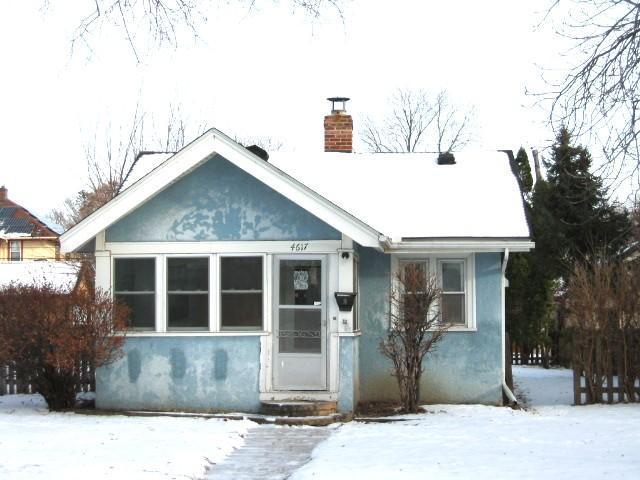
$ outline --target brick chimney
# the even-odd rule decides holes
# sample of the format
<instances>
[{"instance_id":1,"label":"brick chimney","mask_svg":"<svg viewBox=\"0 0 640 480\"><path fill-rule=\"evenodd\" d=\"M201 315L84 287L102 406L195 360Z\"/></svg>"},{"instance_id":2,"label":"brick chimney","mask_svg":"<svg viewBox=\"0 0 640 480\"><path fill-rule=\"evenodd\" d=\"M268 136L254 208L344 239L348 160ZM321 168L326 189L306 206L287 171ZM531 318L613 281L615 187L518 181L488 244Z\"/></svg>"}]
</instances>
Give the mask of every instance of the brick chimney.
<instances>
[{"instance_id":1,"label":"brick chimney","mask_svg":"<svg viewBox=\"0 0 640 480\"><path fill-rule=\"evenodd\" d=\"M3 202L7 200L7 189L4 185L0 187L0 202Z\"/></svg>"},{"instance_id":2,"label":"brick chimney","mask_svg":"<svg viewBox=\"0 0 640 480\"><path fill-rule=\"evenodd\" d=\"M324 117L324 126L325 152L339 152L352 153L353 125L352 117L346 113L345 105L349 98L341 97L331 97L327 99L332 103L332 109L331 114Z\"/></svg>"}]
</instances>

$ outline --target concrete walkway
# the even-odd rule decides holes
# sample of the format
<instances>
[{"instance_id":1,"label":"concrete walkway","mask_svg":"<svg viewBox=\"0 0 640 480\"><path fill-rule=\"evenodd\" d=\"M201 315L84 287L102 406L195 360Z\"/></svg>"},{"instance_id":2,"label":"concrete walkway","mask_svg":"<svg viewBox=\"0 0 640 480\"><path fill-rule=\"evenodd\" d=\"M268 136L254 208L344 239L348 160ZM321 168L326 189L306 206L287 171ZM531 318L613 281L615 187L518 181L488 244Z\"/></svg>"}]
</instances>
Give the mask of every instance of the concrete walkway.
<instances>
[{"instance_id":1,"label":"concrete walkway","mask_svg":"<svg viewBox=\"0 0 640 480\"><path fill-rule=\"evenodd\" d=\"M324 427L295 427L266 425L253 428L248 431L244 445L232 453L222 463L212 466L208 471L207 480L285 480L296 470L309 461L312 450L331 434L331 430Z\"/></svg>"}]
</instances>

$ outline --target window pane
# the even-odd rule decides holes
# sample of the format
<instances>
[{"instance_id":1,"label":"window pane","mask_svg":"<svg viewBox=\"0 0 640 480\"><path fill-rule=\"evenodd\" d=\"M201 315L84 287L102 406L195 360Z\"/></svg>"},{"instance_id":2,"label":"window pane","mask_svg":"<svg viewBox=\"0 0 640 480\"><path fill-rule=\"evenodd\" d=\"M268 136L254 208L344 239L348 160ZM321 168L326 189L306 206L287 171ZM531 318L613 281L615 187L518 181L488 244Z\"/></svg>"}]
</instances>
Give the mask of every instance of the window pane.
<instances>
[{"instance_id":1,"label":"window pane","mask_svg":"<svg viewBox=\"0 0 640 480\"><path fill-rule=\"evenodd\" d=\"M418 262L419 261L413 262L409 261L407 262L402 262L402 267L404 271L404 273L410 272L415 269L416 270L426 278L426 271L427 263L422 261Z\"/></svg>"},{"instance_id":2,"label":"window pane","mask_svg":"<svg viewBox=\"0 0 640 480\"><path fill-rule=\"evenodd\" d=\"M209 269L208 271L209 262L209 258L169 258L167 262L168 274L168 291L208 291Z\"/></svg>"},{"instance_id":3,"label":"window pane","mask_svg":"<svg viewBox=\"0 0 640 480\"><path fill-rule=\"evenodd\" d=\"M116 300L128 306L131 310L128 325L133 328L154 329L155 327L155 294L151 293L152 294L116 294L115 296Z\"/></svg>"},{"instance_id":4,"label":"window pane","mask_svg":"<svg viewBox=\"0 0 640 480\"><path fill-rule=\"evenodd\" d=\"M221 257L221 290L262 290L262 277L263 279L262 257Z\"/></svg>"},{"instance_id":5,"label":"window pane","mask_svg":"<svg viewBox=\"0 0 640 480\"><path fill-rule=\"evenodd\" d=\"M138 258L134 259L126 258L115 259L115 292L151 292L155 291L155 258Z\"/></svg>"},{"instance_id":6,"label":"window pane","mask_svg":"<svg viewBox=\"0 0 640 480\"><path fill-rule=\"evenodd\" d=\"M321 353L321 310L284 309L280 309L279 316L279 349L280 353Z\"/></svg>"},{"instance_id":7,"label":"window pane","mask_svg":"<svg viewBox=\"0 0 640 480\"><path fill-rule=\"evenodd\" d=\"M20 261L21 259L21 243L18 241L11 241L9 242L10 246L10 260L13 261Z\"/></svg>"},{"instance_id":8,"label":"window pane","mask_svg":"<svg viewBox=\"0 0 640 480\"><path fill-rule=\"evenodd\" d=\"M321 301L321 260L280 260L280 305L318 305Z\"/></svg>"},{"instance_id":9,"label":"window pane","mask_svg":"<svg viewBox=\"0 0 640 480\"><path fill-rule=\"evenodd\" d=\"M448 292L460 292L464 291L463 284L463 275L462 271L463 263L459 262L441 262L442 272L442 283L443 291Z\"/></svg>"},{"instance_id":10,"label":"window pane","mask_svg":"<svg viewBox=\"0 0 640 480\"><path fill-rule=\"evenodd\" d=\"M209 312L209 298L208 294L168 294L168 328L193 328L204 329L208 328Z\"/></svg>"},{"instance_id":11,"label":"window pane","mask_svg":"<svg viewBox=\"0 0 640 480\"><path fill-rule=\"evenodd\" d=\"M465 324L465 294L442 294L442 320L444 323L457 324Z\"/></svg>"},{"instance_id":12,"label":"window pane","mask_svg":"<svg viewBox=\"0 0 640 480\"><path fill-rule=\"evenodd\" d=\"M221 293L221 323L222 329L249 330L258 330L262 329L263 308L263 299L261 291L260 293Z\"/></svg>"}]
</instances>

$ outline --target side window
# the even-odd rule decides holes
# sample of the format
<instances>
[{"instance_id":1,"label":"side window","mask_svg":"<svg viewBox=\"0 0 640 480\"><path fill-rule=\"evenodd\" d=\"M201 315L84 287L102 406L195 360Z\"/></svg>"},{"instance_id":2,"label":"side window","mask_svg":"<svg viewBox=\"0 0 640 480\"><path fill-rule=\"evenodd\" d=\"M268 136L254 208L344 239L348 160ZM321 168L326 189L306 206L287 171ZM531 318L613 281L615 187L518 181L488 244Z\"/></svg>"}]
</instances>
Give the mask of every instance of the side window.
<instances>
[{"instance_id":1,"label":"side window","mask_svg":"<svg viewBox=\"0 0 640 480\"><path fill-rule=\"evenodd\" d=\"M263 330L263 256L253 257L249 256L243 257L224 257L220 258L220 324L222 330Z\"/></svg>"},{"instance_id":2,"label":"side window","mask_svg":"<svg viewBox=\"0 0 640 480\"><path fill-rule=\"evenodd\" d=\"M9 261L22 261L22 242L18 240L10 240L9 243Z\"/></svg>"},{"instance_id":3,"label":"side window","mask_svg":"<svg viewBox=\"0 0 640 480\"><path fill-rule=\"evenodd\" d=\"M173 330L207 330L209 326L209 258L202 258L187 257L183 258L167 258L167 328Z\"/></svg>"},{"instance_id":4,"label":"side window","mask_svg":"<svg viewBox=\"0 0 640 480\"><path fill-rule=\"evenodd\" d=\"M441 309L442 321L454 325L465 325L467 321L466 316L466 301L465 260L441 260L439 263L439 276L442 290Z\"/></svg>"},{"instance_id":5,"label":"side window","mask_svg":"<svg viewBox=\"0 0 640 480\"><path fill-rule=\"evenodd\" d=\"M117 300L127 305L131 310L129 321L129 326L134 329L153 330L155 326L155 300L156 296L155 287L155 258L115 258L114 263L114 295Z\"/></svg>"}]
</instances>

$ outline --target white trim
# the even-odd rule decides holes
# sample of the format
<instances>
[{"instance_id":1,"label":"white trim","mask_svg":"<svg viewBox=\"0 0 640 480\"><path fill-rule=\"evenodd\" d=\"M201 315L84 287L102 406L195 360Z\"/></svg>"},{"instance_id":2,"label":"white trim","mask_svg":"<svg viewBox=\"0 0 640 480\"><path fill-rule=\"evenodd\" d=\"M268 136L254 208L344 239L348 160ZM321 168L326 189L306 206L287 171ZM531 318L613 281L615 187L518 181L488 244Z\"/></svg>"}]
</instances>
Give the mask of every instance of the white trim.
<instances>
[{"instance_id":1,"label":"white trim","mask_svg":"<svg viewBox=\"0 0 640 480\"><path fill-rule=\"evenodd\" d=\"M475 264L475 252L439 253L431 253L413 252L410 254L392 254L391 259L391 266L392 284L402 262L423 261L427 263L427 270L430 274L437 277L439 282L441 282L439 267L441 261L454 260L464 261L465 289L465 311L466 321L465 325L456 324L458 325L451 324L447 331L450 332L477 332Z\"/></svg>"},{"instance_id":2,"label":"white trim","mask_svg":"<svg viewBox=\"0 0 640 480\"><path fill-rule=\"evenodd\" d=\"M192 142L112 200L62 235L60 239L62 252L72 252L104 230L160 192L175 181L217 154L283 195L340 232L344 232L363 246L380 248L379 239L380 233L269 163L259 158L216 129L211 129Z\"/></svg>"},{"instance_id":3,"label":"white trim","mask_svg":"<svg viewBox=\"0 0 640 480\"><path fill-rule=\"evenodd\" d=\"M211 277L212 263L214 260L212 255L194 254L173 254L169 255L162 255L163 263L163 289L164 302L166 306L164 310L165 317L163 322L166 332L198 332L207 333L211 332L212 317L211 304L212 291L211 288ZM206 293L208 296L208 310L207 327L170 328L168 324L168 317L169 313L168 304L169 296L171 293L168 289L168 276L169 272L168 265L168 261L173 258L194 258L207 259L208 265L208 275L207 279L208 289ZM204 292L190 292L197 294L204 295Z\"/></svg>"},{"instance_id":4,"label":"white trim","mask_svg":"<svg viewBox=\"0 0 640 480\"><path fill-rule=\"evenodd\" d=\"M410 241L386 242L384 248L384 253L418 253L427 252L436 254L443 254L469 251L480 252L503 252L506 247L512 252L527 252L535 247L535 243L528 239L516 240L470 239L452 239L450 240L430 240Z\"/></svg>"},{"instance_id":5,"label":"white trim","mask_svg":"<svg viewBox=\"0 0 640 480\"><path fill-rule=\"evenodd\" d=\"M217 302L216 319L215 323L216 327L216 331L223 332L235 332L258 331L266 331L266 320L267 314L266 309L268 305L266 298L270 293L267 289L268 281L266 274L266 266L267 256L263 253L226 253L214 255L217 257L217 286L219 287L216 293ZM222 282L221 276L222 272L221 264L222 258L226 258L229 257L259 257L262 261L262 289L260 293L262 294L262 313L261 330L243 330L223 329L221 313L221 298L223 293L221 288Z\"/></svg>"},{"instance_id":6,"label":"white trim","mask_svg":"<svg viewBox=\"0 0 640 480\"><path fill-rule=\"evenodd\" d=\"M209 242L107 242L104 247L113 254L147 254L151 251L155 254L170 254L174 255L187 254L208 254L213 253L246 255L251 254L270 253L299 255L312 254L335 253L341 244L340 240L308 240L303 241L231 241ZM300 243L307 244L305 251L292 251L292 247Z\"/></svg>"},{"instance_id":7,"label":"white trim","mask_svg":"<svg viewBox=\"0 0 640 480\"><path fill-rule=\"evenodd\" d=\"M259 399L261 401L293 401L297 400L320 401L338 401L338 392L316 391L287 391L285 392L260 392Z\"/></svg>"},{"instance_id":8,"label":"white trim","mask_svg":"<svg viewBox=\"0 0 640 480\"><path fill-rule=\"evenodd\" d=\"M182 337L180 336L189 337L222 337L245 336L256 336L265 337L271 334L265 331L234 331L212 332L203 330L193 331L174 331L160 332L137 330L127 330L125 334L126 337Z\"/></svg>"}]
</instances>

